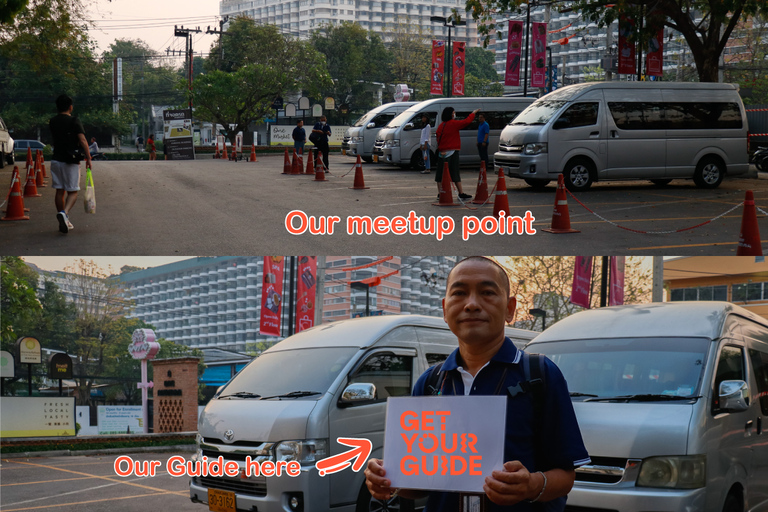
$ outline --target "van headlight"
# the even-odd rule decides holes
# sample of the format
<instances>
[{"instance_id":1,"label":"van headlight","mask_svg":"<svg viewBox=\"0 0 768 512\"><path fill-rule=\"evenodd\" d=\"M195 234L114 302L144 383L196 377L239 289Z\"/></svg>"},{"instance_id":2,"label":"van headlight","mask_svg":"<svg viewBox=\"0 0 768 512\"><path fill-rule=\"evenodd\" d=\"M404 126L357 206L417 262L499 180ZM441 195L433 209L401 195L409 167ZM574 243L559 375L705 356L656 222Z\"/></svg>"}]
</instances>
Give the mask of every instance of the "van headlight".
<instances>
[{"instance_id":1,"label":"van headlight","mask_svg":"<svg viewBox=\"0 0 768 512\"><path fill-rule=\"evenodd\" d=\"M531 143L524 145L523 154L530 155L534 155L542 153L547 153L547 143Z\"/></svg>"},{"instance_id":2,"label":"van headlight","mask_svg":"<svg viewBox=\"0 0 768 512\"><path fill-rule=\"evenodd\" d=\"M275 461L297 461L304 465L312 465L316 462L328 456L327 448L328 444L327 439L314 439L310 440L288 440L277 443L274 448L275 454Z\"/></svg>"},{"instance_id":3,"label":"van headlight","mask_svg":"<svg viewBox=\"0 0 768 512\"><path fill-rule=\"evenodd\" d=\"M393 138L391 147L400 147L400 140L398 139L394 139Z\"/></svg>"},{"instance_id":4,"label":"van headlight","mask_svg":"<svg viewBox=\"0 0 768 512\"><path fill-rule=\"evenodd\" d=\"M680 456L652 457L643 460L637 481L637 486L682 489L692 489L704 487L706 483L706 455L696 455L694 456Z\"/></svg>"},{"instance_id":5,"label":"van headlight","mask_svg":"<svg viewBox=\"0 0 768 512\"><path fill-rule=\"evenodd\" d=\"M352 143L360 143L362 141L362 137L352 137L351 140Z\"/></svg>"}]
</instances>

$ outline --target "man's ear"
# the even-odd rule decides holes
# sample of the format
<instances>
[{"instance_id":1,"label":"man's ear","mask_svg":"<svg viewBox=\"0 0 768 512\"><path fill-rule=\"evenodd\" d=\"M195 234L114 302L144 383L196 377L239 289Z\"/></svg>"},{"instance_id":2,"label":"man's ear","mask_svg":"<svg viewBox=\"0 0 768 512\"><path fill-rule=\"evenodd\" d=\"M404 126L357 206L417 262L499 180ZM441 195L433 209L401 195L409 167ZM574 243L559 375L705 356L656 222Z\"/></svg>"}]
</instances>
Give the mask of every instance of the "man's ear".
<instances>
[{"instance_id":1,"label":"man's ear","mask_svg":"<svg viewBox=\"0 0 768 512\"><path fill-rule=\"evenodd\" d=\"M516 299L514 296L510 296L508 300L506 316L505 318L507 323L511 324L513 322L516 308Z\"/></svg>"},{"instance_id":2,"label":"man's ear","mask_svg":"<svg viewBox=\"0 0 768 512\"><path fill-rule=\"evenodd\" d=\"M445 314L445 299L444 297L441 301L442 308L443 312L443 317L447 324L447 320Z\"/></svg>"}]
</instances>

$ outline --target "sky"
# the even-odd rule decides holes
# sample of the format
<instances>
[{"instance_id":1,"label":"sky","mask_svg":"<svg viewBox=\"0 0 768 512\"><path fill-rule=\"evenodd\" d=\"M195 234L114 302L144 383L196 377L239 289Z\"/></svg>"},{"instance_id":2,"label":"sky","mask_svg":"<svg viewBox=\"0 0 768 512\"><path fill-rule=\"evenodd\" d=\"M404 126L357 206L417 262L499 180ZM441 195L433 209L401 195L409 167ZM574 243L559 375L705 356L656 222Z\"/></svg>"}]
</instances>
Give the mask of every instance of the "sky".
<instances>
[{"instance_id":1,"label":"sky","mask_svg":"<svg viewBox=\"0 0 768 512\"><path fill-rule=\"evenodd\" d=\"M128 265L146 268L158 266L190 258L194 256L170 256L166 257L150 256L86 256L82 257L64 256L26 256L21 258L26 262L35 264L43 270L56 271L64 271L66 267L74 266L75 262L80 259L95 262L105 273L119 273L121 266Z\"/></svg>"},{"instance_id":2,"label":"sky","mask_svg":"<svg viewBox=\"0 0 768 512\"><path fill-rule=\"evenodd\" d=\"M219 29L219 0L93 0L88 9L89 19L93 20L95 27L90 29L91 39L97 42L99 56L115 39L140 39L147 43L149 47L165 55L167 48L182 50L186 48L185 37L174 37L174 26L195 29L199 27L203 32L193 35L193 49L197 55L200 50L206 54L217 36L204 34L209 25L212 29Z\"/></svg>"}]
</instances>

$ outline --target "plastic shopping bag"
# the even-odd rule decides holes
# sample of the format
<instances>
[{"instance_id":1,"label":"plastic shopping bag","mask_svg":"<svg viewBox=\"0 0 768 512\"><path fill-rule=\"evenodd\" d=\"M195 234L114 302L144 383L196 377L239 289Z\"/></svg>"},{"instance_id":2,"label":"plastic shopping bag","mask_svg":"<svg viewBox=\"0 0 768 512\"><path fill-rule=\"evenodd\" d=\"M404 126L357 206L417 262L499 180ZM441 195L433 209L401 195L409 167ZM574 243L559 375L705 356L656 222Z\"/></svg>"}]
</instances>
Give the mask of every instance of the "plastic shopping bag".
<instances>
[{"instance_id":1,"label":"plastic shopping bag","mask_svg":"<svg viewBox=\"0 0 768 512\"><path fill-rule=\"evenodd\" d=\"M84 196L84 205L85 213L93 214L96 210L95 188L94 187L91 169L87 167L86 174L86 188Z\"/></svg>"}]
</instances>

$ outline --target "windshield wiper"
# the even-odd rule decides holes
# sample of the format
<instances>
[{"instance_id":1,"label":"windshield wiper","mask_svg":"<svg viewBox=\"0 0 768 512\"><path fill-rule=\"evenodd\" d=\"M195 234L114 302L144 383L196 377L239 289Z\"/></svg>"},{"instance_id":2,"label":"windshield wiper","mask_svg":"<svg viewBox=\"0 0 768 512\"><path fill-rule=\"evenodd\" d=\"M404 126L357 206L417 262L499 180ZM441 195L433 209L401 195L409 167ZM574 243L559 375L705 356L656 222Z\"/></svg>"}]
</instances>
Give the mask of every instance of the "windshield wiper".
<instances>
[{"instance_id":1,"label":"windshield wiper","mask_svg":"<svg viewBox=\"0 0 768 512\"><path fill-rule=\"evenodd\" d=\"M227 398L261 398L261 395L249 392L243 391L230 394L217 397L220 399Z\"/></svg>"},{"instance_id":2,"label":"windshield wiper","mask_svg":"<svg viewBox=\"0 0 768 512\"><path fill-rule=\"evenodd\" d=\"M668 401L678 401L683 400L687 401L702 398L699 396L682 396L674 395L652 394L636 394L634 395L627 395L611 397L604 397L588 398L584 400L585 402L592 401Z\"/></svg>"},{"instance_id":3,"label":"windshield wiper","mask_svg":"<svg viewBox=\"0 0 768 512\"><path fill-rule=\"evenodd\" d=\"M585 393L577 392L570 392L570 397L598 397L598 395Z\"/></svg>"},{"instance_id":4,"label":"windshield wiper","mask_svg":"<svg viewBox=\"0 0 768 512\"><path fill-rule=\"evenodd\" d=\"M321 392L311 391L294 391L289 393L278 395L266 397L262 397L261 400L267 400L277 398L279 399L284 398L296 398L315 395L322 394Z\"/></svg>"}]
</instances>

